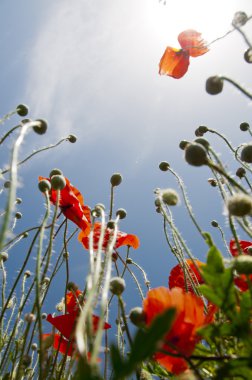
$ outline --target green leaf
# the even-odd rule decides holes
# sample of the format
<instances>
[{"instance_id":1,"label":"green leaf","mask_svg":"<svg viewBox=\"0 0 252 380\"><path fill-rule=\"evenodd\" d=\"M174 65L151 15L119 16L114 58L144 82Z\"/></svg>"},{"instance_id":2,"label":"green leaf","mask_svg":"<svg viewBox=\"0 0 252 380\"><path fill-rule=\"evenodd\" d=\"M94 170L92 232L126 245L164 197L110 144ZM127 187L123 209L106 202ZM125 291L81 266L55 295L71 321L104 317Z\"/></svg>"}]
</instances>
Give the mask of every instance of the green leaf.
<instances>
[{"instance_id":1,"label":"green leaf","mask_svg":"<svg viewBox=\"0 0 252 380\"><path fill-rule=\"evenodd\" d=\"M91 366L85 359L81 358L78 361L78 366L76 371L73 377L73 380L81 380L85 379L92 380L103 380L99 372L99 370L97 366Z\"/></svg>"},{"instance_id":2,"label":"green leaf","mask_svg":"<svg viewBox=\"0 0 252 380\"><path fill-rule=\"evenodd\" d=\"M213 273L223 273L225 269L222 256L219 250L214 246L213 246L209 249L207 259L207 269Z\"/></svg>"}]
</instances>

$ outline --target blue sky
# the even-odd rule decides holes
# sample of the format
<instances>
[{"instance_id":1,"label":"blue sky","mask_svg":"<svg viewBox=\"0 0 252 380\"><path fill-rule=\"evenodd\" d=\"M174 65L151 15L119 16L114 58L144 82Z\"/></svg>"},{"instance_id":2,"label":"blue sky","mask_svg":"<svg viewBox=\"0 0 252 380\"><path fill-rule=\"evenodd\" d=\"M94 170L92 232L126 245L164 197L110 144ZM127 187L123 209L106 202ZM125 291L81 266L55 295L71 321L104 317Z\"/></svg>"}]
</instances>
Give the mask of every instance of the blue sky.
<instances>
[{"instance_id":1,"label":"blue sky","mask_svg":"<svg viewBox=\"0 0 252 380\"><path fill-rule=\"evenodd\" d=\"M166 285L169 271L176 262L167 248L162 230L162 220L155 212L153 190L157 187L176 187L176 183L170 174L159 172L158 163L166 159L184 178L192 204L204 229L211 229L210 221L221 216L224 208L218 200L217 192L207 184L207 178L211 175L206 168L191 168L183 161L183 153L177 146L182 139L194 140L194 130L200 125L206 125L227 135L235 145L243 141L245 137L239 130L239 124L243 121L251 122L251 103L226 82L223 92L217 96L210 96L205 91L205 81L210 75L224 74L248 86L252 67L244 61L243 54L247 47L239 33L233 33L212 45L208 54L192 60L188 73L180 80L158 75L158 63L167 45L178 47L177 36L183 30L192 28L204 33L204 37L210 41L229 30L234 11L242 10L252 15L252 3L248 0L212 2L192 1L191 10L187 1L163 4L155 0L107 0L102 2L81 0L72 1L64 0L22 1L2 0L0 6L0 37L1 61L0 84L1 91L0 110L1 116L21 102L30 106L30 118L46 118L49 124L48 134L40 137L30 133L21 150L20 159L35 149L55 142L71 133L79 137L75 145L65 143L55 150L43 153L20 169L20 186L18 194L24 199L20 208L24 215L22 227L37 225L44 211L43 198L37 189L37 179L39 175L47 176L52 168L58 167L82 193L88 205L92 207L100 201L109 207L109 178L115 172L122 172L124 182L116 191L115 207L126 207L128 214L127 219L121 223L121 230L136 234L140 237L141 247L131 255L145 267L153 286ZM193 229L182 205L175 210L176 219L188 244L198 258L205 259L206 247ZM81 285L87 269L87 254L77 242L71 245L71 276ZM8 152L11 145L10 140L2 156L5 165L8 161ZM55 283L55 288L60 293L63 272ZM230 163L230 154L223 148L224 163ZM218 150L222 149L222 144L210 136ZM5 128L15 125L18 119L14 117ZM251 23L243 29L251 35Z\"/></svg>"}]
</instances>

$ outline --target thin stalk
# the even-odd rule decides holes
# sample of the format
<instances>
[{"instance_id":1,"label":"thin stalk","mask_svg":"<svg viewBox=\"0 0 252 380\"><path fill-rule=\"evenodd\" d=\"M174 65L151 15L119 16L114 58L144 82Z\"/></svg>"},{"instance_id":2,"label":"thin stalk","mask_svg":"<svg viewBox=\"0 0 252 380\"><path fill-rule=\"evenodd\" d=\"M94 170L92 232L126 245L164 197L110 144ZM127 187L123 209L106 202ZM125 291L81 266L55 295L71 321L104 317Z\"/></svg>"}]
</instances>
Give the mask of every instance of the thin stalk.
<instances>
[{"instance_id":1,"label":"thin stalk","mask_svg":"<svg viewBox=\"0 0 252 380\"><path fill-rule=\"evenodd\" d=\"M131 271L126 263L121 257L118 253L118 257L123 264L124 264L126 268L133 278L136 284L139 291L140 296L142 300L144 299L144 295L140 285L137 278L133 272Z\"/></svg>"},{"instance_id":2,"label":"thin stalk","mask_svg":"<svg viewBox=\"0 0 252 380\"><path fill-rule=\"evenodd\" d=\"M21 125L18 125L14 127L7 132L0 140L0 146L10 134L16 130L16 129L21 128Z\"/></svg>"},{"instance_id":3,"label":"thin stalk","mask_svg":"<svg viewBox=\"0 0 252 380\"><path fill-rule=\"evenodd\" d=\"M220 76L219 78L223 80L225 80L230 83L246 96L251 100L252 100L252 94L245 89L239 84L230 78L229 78L225 76Z\"/></svg>"},{"instance_id":4,"label":"thin stalk","mask_svg":"<svg viewBox=\"0 0 252 380\"><path fill-rule=\"evenodd\" d=\"M113 212L114 196L114 188L111 184L110 200L110 209L109 216L109 220L111 220Z\"/></svg>"}]
</instances>

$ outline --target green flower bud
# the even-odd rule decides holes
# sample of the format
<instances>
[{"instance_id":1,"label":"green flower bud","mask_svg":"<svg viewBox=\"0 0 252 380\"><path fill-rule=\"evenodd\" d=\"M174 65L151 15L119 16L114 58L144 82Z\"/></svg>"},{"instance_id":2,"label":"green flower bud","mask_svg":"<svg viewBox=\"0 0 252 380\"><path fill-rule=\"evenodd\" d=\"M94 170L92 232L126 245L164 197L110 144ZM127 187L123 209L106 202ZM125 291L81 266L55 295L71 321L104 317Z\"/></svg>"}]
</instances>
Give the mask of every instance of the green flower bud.
<instances>
[{"instance_id":1,"label":"green flower bud","mask_svg":"<svg viewBox=\"0 0 252 380\"><path fill-rule=\"evenodd\" d=\"M22 217L22 213L20 212L16 212L15 217L17 219L21 219Z\"/></svg>"},{"instance_id":2,"label":"green flower bud","mask_svg":"<svg viewBox=\"0 0 252 380\"><path fill-rule=\"evenodd\" d=\"M248 131L250 127L249 123L245 122L242 122L240 125L240 130L246 132L244 131Z\"/></svg>"},{"instance_id":3,"label":"green flower bud","mask_svg":"<svg viewBox=\"0 0 252 380\"><path fill-rule=\"evenodd\" d=\"M7 188L5 189L10 188L11 185L11 181L5 181L4 184L4 188Z\"/></svg>"},{"instance_id":4,"label":"green flower bud","mask_svg":"<svg viewBox=\"0 0 252 380\"><path fill-rule=\"evenodd\" d=\"M33 126L33 128L34 132L40 135L42 135L46 133L48 125L46 120L42 119L39 119L35 120L36 125Z\"/></svg>"},{"instance_id":5,"label":"green flower bud","mask_svg":"<svg viewBox=\"0 0 252 380\"><path fill-rule=\"evenodd\" d=\"M28 270L26 270L24 274L24 277L25 275L28 279L31 275L31 272Z\"/></svg>"},{"instance_id":6,"label":"green flower bud","mask_svg":"<svg viewBox=\"0 0 252 380\"><path fill-rule=\"evenodd\" d=\"M244 194L236 194L234 195L229 197L227 201L227 207L229 214L238 217L243 217L251 213L252 209L252 197L248 195Z\"/></svg>"},{"instance_id":7,"label":"green flower bud","mask_svg":"<svg viewBox=\"0 0 252 380\"><path fill-rule=\"evenodd\" d=\"M252 274L252 256L246 255L239 255L241 256L237 256L235 260L233 260L233 267L237 272L239 274L243 274L248 275Z\"/></svg>"},{"instance_id":8,"label":"green flower bud","mask_svg":"<svg viewBox=\"0 0 252 380\"><path fill-rule=\"evenodd\" d=\"M119 296L124 292L126 284L124 279L120 277L113 277L110 281L110 290L112 294Z\"/></svg>"},{"instance_id":9,"label":"green flower bud","mask_svg":"<svg viewBox=\"0 0 252 380\"><path fill-rule=\"evenodd\" d=\"M41 318L44 320L48 319L47 318L47 313L42 313Z\"/></svg>"},{"instance_id":10,"label":"green flower bud","mask_svg":"<svg viewBox=\"0 0 252 380\"><path fill-rule=\"evenodd\" d=\"M19 116L23 117L27 115L29 111L28 105L27 107L25 104L20 104L16 107L16 111Z\"/></svg>"},{"instance_id":11,"label":"green flower bud","mask_svg":"<svg viewBox=\"0 0 252 380\"><path fill-rule=\"evenodd\" d=\"M160 195L161 193L162 201L169 206L176 206L179 201L179 197L176 191L172 189L168 188L167 189L161 190ZM160 205L155 205L158 206Z\"/></svg>"},{"instance_id":12,"label":"green flower bud","mask_svg":"<svg viewBox=\"0 0 252 380\"><path fill-rule=\"evenodd\" d=\"M190 165L197 166L201 166L207 164L208 159L207 158L207 152L205 148L200 144L196 143L191 143L187 145L185 151L185 159Z\"/></svg>"},{"instance_id":13,"label":"green flower bud","mask_svg":"<svg viewBox=\"0 0 252 380\"><path fill-rule=\"evenodd\" d=\"M206 139L202 138L198 138L193 141L195 142L202 145L206 148L207 151L210 145L208 141Z\"/></svg>"},{"instance_id":14,"label":"green flower bud","mask_svg":"<svg viewBox=\"0 0 252 380\"><path fill-rule=\"evenodd\" d=\"M54 170L53 168L49 175L50 178L55 175L63 175L63 172L59 169L55 168Z\"/></svg>"},{"instance_id":15,"label":"green flower bud","mask_svg":"<svg viewBox=\"0 0 252 380\"><path fill-rule=\"evenodd\" d=\"M187 142L189 141L183 140L179 143L179 147L181 150L185 150L186 146L191 143Z\"/></svg>"},{"instance_id":16,"label":"green flower bud","mask_svg":"<svg viewBox=\"0 0 252 380\"><path fill-rule=\"evenodd\" d=\"M16 204L21 204L22 203L22 199L20 198L16 198Z\"/></svg>"},{"instance_id":17,"label":"green flower bud","mask_svg":"<svg viewBox=\"0 0 252 380\"><path fill-rule=\"evenodd\" d=\"M217 182L216 179L210 178L209 177L208 182L212 187L216 187L217 186Z\"/></svg>"},{"instance_id":18,"label":"green flower bud","mask_svg":"<svg viewBox=\"0 0 252 380\"><path fill-rule=\"evenodd\" d=\"M67 285L67 290L72 291L77 291L78 290L78 286L73 282L69 282Z\"/></svg>"},{"instance_id":19,"label":"green flower bud","mask_svg":"<svg viewBox=\"0 0 252 380\"><path fill-rule=\"evenodd\" d=\"M44 179L44 180L39 181L38 186L39 190L43 193L45 193L47 191L49 192L51 189L51 183L47 180Z\"/></svg>"},{"instance_id":20,"label":"green flower bud","mask_svg":"<svg viewBox=\"0 0 252 380\"><path fill-rule=\"evenodd\" d=\"M223 81L220 77L216 76L211 76L213 77L209 77L206 82L206 91L208 94L215 95L221 93L223 89Z\"/></svg>"},{"instance_id":21,"label":"green flower bud","mask_svg":"<svg viewBox=\"0 0 252 380\"><path fill-rule=\"evenodd\" d=\"M143 309L140 307L136 307L132 309L131 310L129 314L129 318L130 320L135 326L140 327L144 327L145 325L145 315Z\"/></svg>"},{"instance_id":22,"label":"green flower bud","mask_svg":"<svg viewBox=\"0 0 252 380\"><path fill-rule=\"evenodd\" d=\"M111 221L108 221L107 226L107 228L112 229L116 228L115 227L115 222L113 220L109 220Z\"/></svg>"},{"instance_id":23,"label":"green flower bud","mask_svg":"<svg viewBox=\"0 0 252 380\"><path fill-rule=\"evenodd\" d=\"M70 143L75 143L77 141L77 137L74 135L70 134L67 139Z\"/></svg>"},{"instance_id":24,"label":"green flower bud","mask_svg":"<svg viewBox=\"0 0 252 380\"><path fill-rule=\"evenodd\" d=\"M248 163L252 163L252 144L246 144L248 145L244 146L241 152L241 157L240 155L241 160Z\"/></svg>"},{"instance_id":25,"label":"green flower bud","mask_svg":"<svg viewBox=\"0 0 252 380\"><path fill-rule=\"evenodd\" d=\"M7 252L1 252L0 255L0 260L4 262L6 262L7 261L9 256Z\"/></svg>"},{"instance_id":26,"label":"green flower bud","mask_svg":"<svg viewBox=\"0 0 252 380\"><path fill-rule=\"evenodd\" d=\"M37 351L37 347L38 347L36 343L32 343L31 347L32 351Z\"/></svg>"},{"instance_id":27,"label":"green flower bud","mask_svg":"<svg viewBox=\"0 0 252 380\"><path fill-rule=\"evenodd\" d=\"M249 48L245 51L244 56L244 60L248 63L252 63L252 48Z\"/></svg>"},{"instance_id":28,"label":"green flower bud","mask_svg":"<svg viewBox=\"0 0 252 380\"><path fill-rule=\"evenodd\" d=\"M62 175L53 175L51 178L51 185L54 190L60 190L64 189L66 185L66 181L64 176Z\"/></svg>"},{"instance_id":29,"label":"green flower bud","mask_svg":"<svg viewBox=\"0 0 252 380\"><path fill-rule=\"evenodd\" d=\"M115 173L111 176L110 181L111 185L114 187L115 187L120 185L122 181L122 177L120 173Z\"/></svg>"},{"instance_id":30,"label":"green flower bud","mask_svg":"<svg viewBox=\"0 0 252 380\"><path fill-rule=\"evenodd\" d=\"M241 168L238 168L236 172L236 176L240 178L240 179L244 177L246 175L246 171L243 167L239 167Z\"/></svg>"},{"instance_id":31,"label":"green flower bud","mask_svg":"<svg viewBox=\"0 0 252 380\"><path fill-rule=\"evenodd\" d=\"M120 219L122 219L126 218L127 214L126 210L122 208L121 208L117 210L116 215L117 217L118 215Z\"/></svg>"},{"instance_id":32,"label":"green flower bud","mask_svg":"<svg viewBox=\"0 0 252 380\"><path fill-rule=\"evenodd\" d=\"M206 126L199 126L198 129L199 132L203 135L208 132L208 127Z\"/></svg>"},{"instance_id":33,"label":"green flower bud","mask_svg":"<svg viewBox=\"0 0 252 380\"><path fill-rule=\"evenodd\" d=\"M212 227L216 227L215 228L219 227L219 225L217 221L214 220L212 221L211 222Z\"/></svg>"},{"instance_id":34,"label":"green flower bud","mask_svg":"<svg viewBox=\"0 0 252 380\"><path fill-rule=\"evenodd\" d=\"M133 262L134 261L130 258L127 258L126 261L127 264L132 264Z\"/></svg>"},{"instance_id":35,"label":"green flower bud","mask_svg":"<svg viewBox=\"0 0 252 380\"><path fill-rule=\"evenodd\" d=\"M159 164L159 169L162 171L168 171L170 166L168 163L169 162L163 161Z\"/></svg>"}]
</instances>

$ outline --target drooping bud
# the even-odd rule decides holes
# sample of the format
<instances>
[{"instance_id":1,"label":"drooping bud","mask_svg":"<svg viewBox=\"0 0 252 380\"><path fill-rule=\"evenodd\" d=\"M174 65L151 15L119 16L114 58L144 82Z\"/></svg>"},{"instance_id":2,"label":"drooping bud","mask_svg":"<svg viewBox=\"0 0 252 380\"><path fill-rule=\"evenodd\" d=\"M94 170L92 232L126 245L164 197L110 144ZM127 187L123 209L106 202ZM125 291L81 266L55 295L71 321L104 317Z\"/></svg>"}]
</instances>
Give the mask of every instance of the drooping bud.
<instances>
[{"instance_id":1,"label":"drooping bud","mask_svg":"<svg viewBox=\"0 0 252 380\"><path fill-rule=\"evenodd\" d=\"M0 255L0 260L4 262L6 262L7 261L9 256L7 252L1 252Z\"/></svg>"},{"instance_id":2,"label":"drooping bud","mask_svg":"<svg viewBox=\"0 0 252 380\"><path fill-rule=\"evenodd\" d=\"M27 105L23 104L19 104L16 108L16 111L19 116L23 117L27 115L29 111L29 109Z\"/></svg>"},{"instance_id":3,"label":"drooping bud","mask_svg":"<svg viewBox=\"0 0 252 380\"><path fill-rule=\"evenodd\" d=\"M233 262L233 268L238 272L236 273L248 275L252 274L252 256L246 255L240 255L236 257L236 258Z\"/></svg>"},{"instance_id":4,"label":"drooping bud","mask_svg":"<svg viewBox=\"0 0 252 380\"><path fill-rule=\"evenodd\" d=\"M216 227L215 228L219 227L219 225L217 221L216 220L212 220L211 223L212 227Z\"/></svg>"},{"instance_id":5,"label":"drooping bud","mask_svg":"<svg viewBox=\"0 0 252 380\"><path fill-rule=\"evenodd\" d=\"M243 167L239 167L241 168L238 168L236 172L236 176L240 178L240 179L244 177L246 175L246 171Z\"/></svg>"},{"instance_id":6,"label":"drooping bud","mask_svg":"<svg viewBox=\"0 0 252 380\"><path fill-rule=\"evenodd\" d=\"M43 119L38 119L36 120L35 121L36 125L33 126L33 128L34 132L40 135L42 135L46 133L48 124L47 125L47 121Z\"/></svg>"},{"instance_id":7,"label":"drooping bud","mask_svg":"<svg viewBox=\"0 0 252 380\"><path fill-rule=\"evenodd\" d=\"M77 141L77 137L75 135L71 134L70 134L67 139L69 139L67 140L71 143L75 143Z\"/></svg>"},{"instance_id":8,"label":"drooping bud","mask_svg":"<svg viewBox=\"0 0 252 380\"><path fill-rule=\"evenodd\" d=\"M49 192L51 189L51 184L48 180L44 179L40 181L39 180L38 186L39 190L43 193L45 193L47 191Z\"/></svg>"},{"instance_id":9,"label":"drooping bud","mask_svg":"<svg viewBox=\"0 0 252 380\"><path fill-rule=\"evenodd\" d=\"M119 216L120 219L122 219L126 218L127 214L126 210L122 208L118 209L116 212L116 216Z\"/></svg>"},{"instance_id":10,"label":"drooping bud","mask_svg":"<svg viewBox=\"0 0 252 380\"><path fill-rule=\"evenodd\" d=\"M237 11L234 15L233 17L232 24L234 27L238 27L239 28L243 26L247 23L248 19L248 17L246 13L242 11Z\"/></svg>"},{"instance_id":11,"label":"drooping bud","mask_svg":"<svg viewBox=\"0 0 252 380\"><path fill-rule=\"evenodd\" d=\"M22 366L27 367L31 364L32 360L30 355L26 354L24 354L22 360Z\"/></svg>"},{"instance_id":12,"label":"drooping bud","mask_svg":"<svg viewBox=\"0 0 252 380\"><path fill-rule=\"evenodd\" d=\"M216 187L217 186L217 182L216 179L212 178L210 178L209 177L208 182L212 187Z\"/></svg>"},{"instance_id":13,"label":"drooping bud","mask_svg":"<svg viewBox=\"0 0 252 380\"><path fill-rule=\"evenodd\" d=\"M245 51L244 56L244 60L248 63L252 63L252 48L249 48Z\"/></svg>"},{"instance_id":14,"label":"drooping bud","mask_svg":"<svg viewBox=\"0 0 252 380\"><path fill-rule=\"evenodd\" d=\"M10 188L11 182L12 181L7 180L9 181L5 181L4 184L4 188L7 188L5 189Z\"/></svg>"},{"instance_id":15,"label":"drooping bud","mask_svg":"<svg viewBox=\"0 0 252 380\"><path fill-rule=\"evenodd\" d=\"M22 217L22 213L20 212L16 212L15 217L17 219L21 219Z\"/></svg>"},{"instance_id":16,"label":"drooping bud","mask_svg":"<svg viewBox=\"0 0 252 380\"><path fill-rule=\"evenodd\" d=\"M252 197L248 195L244 194L236 194L234 195L229 197L227 201L227 208L229 212L229 214L238 217L243 217L251 213L252 209Z\"/></svg>"},{"instance_id":17,"label":"drooping bud","mask_svg":"<svg viewBox=\"0 0 252 380\"><path fill-rule=\"evenodd\" d=\"M38 348L37 343L32 343L31 347L32 351L37 351L37 346Z\"/></svg>"},{"instance_id":18,"label":"drooping bud","mask_svg":"<svg viewBox=\"0 0 252 380\"><path fill-rule=\"evenodd\" d=\"M111 176L110 181L111 185L114 187L119 186L121 184L122 180L122 175L119 173L115 173Z\"/></svg>"},{"instance_id":19,"label":"drooping bud","mask_svg":"<svg viewBox=\"0 0 252 380\"><path fill-rule=\"evenodd\" d=\"M159 164L159 169L162 171L168 171L170 166L168 163L169 162L163 161Z\"/></svg>"},{"instance_id":20,"label":"drooping bud","mask_svg":"<svg viewBox=\"0 0 252 380\"><path fill-rule=\"evenodd\" d=\"M246 144L248 145L244 146L241 152L241 153L240 157L242 161L249 163L252 163L252 144Z\"/></svg>"},{"instance_id":21,"label":"drooping bud","mask_svg":"<svg viewBox=\"0 0 252 380\"><path fill-rule=\"evenodd\" d=\"M179 201L179 197L177 192L173 189L167 188L168 189L161 190L161 193L162 201L169 206L176 206Z\"/></svg>"},{"instance_id":22,"label":"drooping bud","mask_svg":"<svg viewBox=\"0 0 252 380\"><path fill-rule=\"evenodd\" d=\"M66 181L64 176L62 175L53 175L51 178L51 185L54 190L60 190L64 189L64 188L66 185Z\"/></svg>"},{"instance_id":23,"label":"drooping bud","mask_svg":"<svg viewBox=\"0 0 252 380\"><path fill-rule=\"evenodd\" d=\"M201 166L207 164L207 152L205 148L200 144L196 143L191 143L187 145L185 149L185 159L190 165L197 166Z\"/></svg>"},{"instance_id":24,"label":"drooping bud","mask_svg":"<svg viewBox=\"0 0 252 380\"><path fill-rule=\"evenodd\" d=\"M126 286L125 281L123 278L119 277L113 277L110 281L110 290L112 294L119 296L122 294L125 289Z\"/></svg>"},{"instance_id":25,"label":"drooping bud","mask_svg":"<svg viewBox=\"0 0 252 380\"><path fill-rule=\"evenodd\" d=\"M245 122L242 122L240 125L240 130L246 132L244 131L248 131L250 127L249 123Z\"/></svg>"},{"instance_id":26,"label":"drooping bud","mask_svg":"<svg viewBox=\"0 0 252 380\"><path fill-rule=\"evenodd\" d=\"M63 172L59 169L56 168L52 169L49 175L50 178L55 175L63 175Z\"/></svg>"},{"instance_id":27,"label":"drooping bud","mask_svg":"<svg viewBox=\"0 0 252 380\"><path fill-rule=\"evenodd\" d=\"M108 221L107 226L107 228L112 229L116 228L115 227L115 222L113 220L109 220L111 221Z\"/></svg>"},{"instance_id":28,"label":"drooping bud","mask_svg":"<svg viewBox=\"0 0 252 380\"><path fill-rule=\"evenodd\" d=\"M145 326L145 314L142 308L140 307L136 307L132 309L131 309L129 314L129 318L132 323L136 326L138 327L142 327Z\"/></svg>"},{"instance_id":29,"label":"drooping bud","mask_svg":"<svg viewBox=\"0 0 252 380\"><path fill-rule=\"evenodd\" d=\"M202 138L198 138L193 141L195 142L202 145L208 150L208 149L210 145L210 143L205 139L201 137Z\"/></svg>"},{"instance_id":30,"label":"drooping bud","mask_svg":"<svg viewBox=\"0 0 252 380\"><path fill-rule=\"evenodd\" d=\"M208 78L206 82L206 92L212 95L215 95L221 93L223 89L223 79L222 79L218 76L212 76Z\"/></svg>"},{"instance_id":31,"label":"drooping bud","mask_svg":"<svg viewBox=\"0 0 252 380\"><path fill-rule=\"evenodd\" d=\"M25 275L28 279L31 275L31 274L30 270L26 270L24 274L24 277Z\"/></svg>"},{"instance_id":32,"label":"drooping bud","mask_svg":"<svg viewBox=\"0 0 252 380\"><path fill-rule=\"evenodd\" d=\"M189 141L183 140L179 143L179 147L181 150L185 150L186 146L191 143L187 142Z\"/></svg>"},{"instance_id":33,"label":"drooping bud","mask_svg":"<svg viewBox=\"0 0 252 380\"><path fill-rule=\"evenodd\" d=\"M67 285L67 290L72 291L77 291L78 290L78 286L73 282L69 282Z\"/></svg>"},{"instance_id":34,"label":"drooping bud","mask_svg":"<svg viewBox=\"0 0 252 380\"><path fill-rule=\"evenodd\" d=\"M18 197L17 199L16 197L16 204L21 204L22 203L22 199Z\"/></svg>"}]
</instances>

